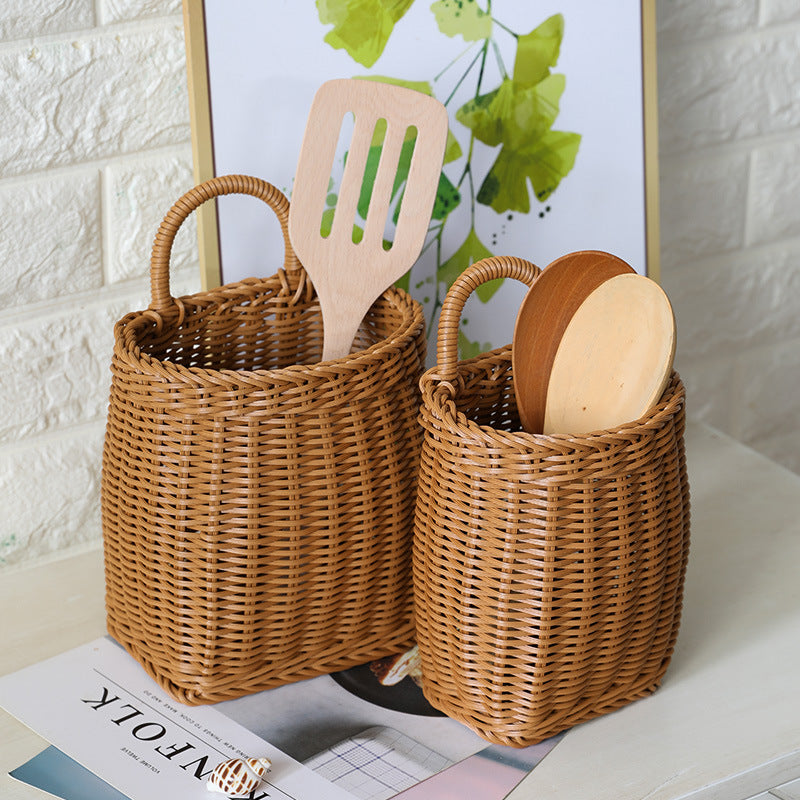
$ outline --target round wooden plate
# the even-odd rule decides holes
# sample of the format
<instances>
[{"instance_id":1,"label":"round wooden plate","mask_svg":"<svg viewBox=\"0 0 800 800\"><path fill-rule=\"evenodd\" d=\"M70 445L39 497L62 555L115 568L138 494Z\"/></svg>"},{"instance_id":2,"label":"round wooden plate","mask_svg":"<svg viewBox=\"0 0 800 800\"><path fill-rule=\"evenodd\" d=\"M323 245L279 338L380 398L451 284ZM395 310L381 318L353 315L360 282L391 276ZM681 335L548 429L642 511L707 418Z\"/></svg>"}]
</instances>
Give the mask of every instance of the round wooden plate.
<instances>
[{"instance_id":1,"label":"round wooden plate","mask_svg":"<svg viewBox=\"0 0 800 800\"><path fill-rule=\"evenodd\" d=\"M529 289L522 303L516 320L512 345L512 365L517 406L523 428L530 433L543 433L550 372L562 337L575 313L589 294L610 278L623 274L635 274L633 268L621 259L603 251L579 251L561 257L545 268Z\"/></svg>"},{"instance_id":2,"label":"round wooden plate","mask_svg":"<svg viewBox=\"0 0 800 800\"><path fill-rule=\"evenodd\" d=\"M639 274L622 274L606 280L590 293L574 313L562 335L551 368L546 395L543 434L559 433L578 434L613 428L641 417L661 396L671 375L675 346L675 327L672 309L666 294L655 281Z\"/></svg>"}]
</instances>

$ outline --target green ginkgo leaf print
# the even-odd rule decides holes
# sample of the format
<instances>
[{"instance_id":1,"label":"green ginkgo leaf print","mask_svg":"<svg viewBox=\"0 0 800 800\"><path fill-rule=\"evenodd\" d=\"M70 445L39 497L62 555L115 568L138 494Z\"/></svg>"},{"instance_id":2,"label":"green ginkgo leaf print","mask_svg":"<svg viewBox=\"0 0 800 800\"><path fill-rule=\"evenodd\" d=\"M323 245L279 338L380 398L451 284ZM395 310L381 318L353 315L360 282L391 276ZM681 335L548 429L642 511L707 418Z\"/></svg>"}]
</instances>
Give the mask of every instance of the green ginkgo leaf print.
<instances>
[{"instance_id":1,"label":"green ginkgo leaf print","mask_svg":"<svg viewBox=\"0 0 800 800\"><path fill-rule=\"evenodd\" d=\"M414 0L316 0L319 19L324 24L333 24L333 28L325 37L325 42L335 49L344 49L357 62L366 67L371 67L381 55L392 33L394 26L404 15L412 4Z\"/></svg>"},{"instance_id":2,"label":"green ginkgo leaf print","mask_svg":"<svg viewBox=\"0 0 800 800\"><path fill-rule=\"evenodd\" d=\"M501 150L479 189L476 200L500 213L507 211L530 212L529 180L538 200L543 201L551 194L574 165L581 139L580 134L551 131L559 112L560 99L566 84L565 76L549 72L558 57L563 30L563 19L556 14L529 34L520 39L512 78L505 78L497 89L464 104L456 113L456 118L470 130L477 139L491 147L501 146Z\"/></svg>"},{"instance_id":3,"label":"green ginkgo leaf print","mask_svg":"<svg viewBox=\"0 0 800 800\"><path fill-rule=\"evenodd\" d=\"M437 269L437 280L449 287L464 270L472 264L484 258L490 257L492 254L480 240L474 228L471 228L466 238L460 247Z\"/></svg>"},{"instance_id":4,"label":"green ginkgo leaf print","mask_svg":"<svg viewBox=\"0 0 800 800\"><path fill-rule=\"evenodd\" d=\"M554 192L562 178L571 171L576 159L582 137L574 132L548 131L526 152L528 165L526 175L530 181L537 199L542 203Z\"/></svg>"},{"instance_id":5,"label":"green ginkgo leaf print","mask_svg":"<svg viewBox=\"0 0 800 800\"><path fill-rule=\"evenodd\" d=\"M323 238L327 238L331 234L334 217L335 208L328 207L323 213L321 220L320 233ZM354 224L352 234L352 239L353 243L358 243L362 241L364 233L363 228ZM384 240L383 245L384 249L388 249L392 244Z\"/></svg>"},{"instance_id":6,"label":"green ginkgo leaf print","mask_svg":"<svg viewBox=\"0 0 800 800\"><path fill-rule=\"evenodd\" d=\"M364 168L364 175L357 208L358 212L362 219L366 219L381 157L383 140L386 128L385 121L380 120L373 135L373 142L368 152ZM416 136L414 132L407 132L401 147L392 190L392 197L394 197L407 178L416 141Z\"/></svg>"},{"instance_id":7,"label":"green ginkgo leaf print","mask_svg":"<svg viewBox=\"0 0 800 800\"><path fill-rule=\"evenodd\" d=\"M437 191L431 213L431 220L443 221L459 204L461 200L461 195L458 189L448 178L443 171L439 176ZM402 205L402 191L401 196L396 205L392 218L393 223L397 225ZM405 174L407 176L409 163L411 158L405 167Z\"/></svg>"},{"instance_id":8,"label":"green ginkgo leaf print","mask_svg":"<svg viewBox=\"0 0 800 800\"><path fill-rule=\"evenodd\" d=\"M471 129L476 138L490 146L504 145L516 150L522 149L531 143L531 137L541 135L550 129L558 115L560 98L565 88L565 79L563 75L556 74L549 76L534 86L523 87L507 77L496 90L466 103L456 113L457 120Z\"/></svg>"},{"instance_id":9,"label":"green ginkgo leaf print","mask_svg":"<svg viewBox=\"0 0 800 800\"><path fill-rule=\"evenodd\" d=\"M510 210L526 213L530 210L529 192L526 180L530 182L538 201L543 202L555 191L561 180L574 166L581 140L580 134L557 131L548 131L534 138L529 145L518 150L503 147L482 184L476 198L479 203L490 206L499 213Z\"/></svg>"},{"instance_id":10,"label":"green ginkgo leaf print","mask_svg":"<svg viewBox=\"0 0 800 800\"><path fill-rule=\"evenodd\" d=\"M550 68L556 65L559 55L564 32L564 17L560 14L555 14L529 33L518 38L513 73L513 78L516 83L522 86L531 86L538 83L550 74Z\"/></svg>"},{"instance_id":11,"label":"green ginkgo leaf print","mask_svg":"<svg viewBox=\"0 0 800 800\"><path fill-rule=\"evenodd\" d=\"M382 75L368 75L364 76L354 76L354 79L374 81L408 88L433 97L433 90L429 81L421 81L409 80Z\"/></svg>"},{"instance_id":12,"label":"green ginkgo leaf print","mask_svg":"<svg viewBox=\"0 0 800 800\"><path fill-rule=\"evenodd\" d=\"M436 271L413 284L415 292L430 284L424 304L430 307L429 331L435 329L436 312L441 306L441 283L449 288L460 274L473 263L494 255L475 232L477 203L500 212L530 213L532 190L537 201L545 202L574 167L582 139L579 133L554 130L566 84L566 77L555 72L565 33L564 16L555 13L528 33L519 34L494 15L491 0L427 0L430 25L435 23L443 37L462 37L468 48L436 74L432 82L370 75L358 77L402 86L434 97L441 77L472 50L468 66L455 81L448 80L447 106L468 77L476 78L469 100L455 112L455 117L469 132L469 146L464 148L449 130L443 165L464 160L457 183L441 170L424 252L435 254ZM380 58L395 27L411 7L413 0L315 0L320 22L332 26L324 39L332 47L345 50L356 62L369 68ZM352 234L354 242L361 239L382 154L385 119L376 126L367 159ZM415 128L406 129L392 186L391 219L396 225L403 206L403 198L417 141ZM469 204L470 228L458 249L443 262L446 237L458 223L459 215L451 215L453 209ZM471 357L491 348L491 344L474 341L459 330L459 350L462 357ZM323 235L331 228L338 196L332 184L321 226ZM490 301L504 281L499 279L481 285L475 292L482 302ZM473 157L482 150L476 141L493 150L490 168ZM412 283L410 270L395 283L408 290ZM501 50L501 46L513 47L513 63ZM489 83L494 72L493 60L500 75Z\"/></svg>"},{"instance_id":13,"label":"green ginkgo leaf print","mask_svg":"<svg viewBox=\"0 0 800 800\"><path fill-rule=\"evenodd\" d=\"M435 200L431 215L432 219L439 220L444 220L459 204L461 200L461 195L458 189L449 179L443 171L440 176Z\"/></svg>"},{"instance_id":14,"label":"green ginkgo leaf print","mask_svg":"<svg viewBox=\"0 0 800 800\"><path fill-rule=\"evenodd\" d=\"M457 160L462 156L462 150L457 138L453 135L452 131L448 130L448 137L447 137L443 163L447 164Z\"/></svg>"},{"instance_id":15,"label":"green ginkgo leaf print","mask_svg":"<svg viewBox=\"0 0 800 800\"><path fill-rule=\"evenodd\" d=\"M357 210L362 219L366 219L376 178L382 151L381 145L382 137L378 134L376 139L377 143L370 147L365 165L364 176L359 196ZM395 204L392 219L397 224L402 204L402 196L409 173L417 136L412 133L407 135L401 148L392 189L392 196L394 200L400 189L400 195ZM443 220L460 202L461 196L459 191L443 172L439 176L437 192L431 214L432 219Z\"/></svg>"},{"instance_id":16,"label":"green ginkgo leaf print","mask_svg":"<svg viewBox=\"0 0 800 800\"><path fill-rule=\"evenodd\" d=\"M531 209L526 179L530 181L537 200L542 203L555 191L561 180L574 166L581 139L579 134L568 132L550 131L539 138L529 147L519 152L503 148L482 184L476 198L479 203L489 206L499 213L506 211L516 211L527 213Z\"/></svg>"},{"instance_id":17,"label":"green ginkgo leaf print","mask_svg":"<svg viewBox=\"0 0 800 800\"><path fill-rule=\"evenodd\" d=\"M492 346L490 342L481 343L478 341L471 341L460 328L458 335L458 349L460 359L464 360L473 358L491 349Z\"/></svg>"},{"instance_id":18,"label":"green ginkgo leaf print","mask_svg":"<svg viewBox=\"0 0 800 800\"><path fill-rule=\"evenodd\" d=\"M531 208L526 180L545 171L548 177L544 186L539 180L532 182L538 199L542 200L551 193L573 166L580 141L579 134L571 134L556 143L554 137L545 138L559 113L559 101L566 82L562 75L549 75L535 86L523 87L506 78L497 90L468 103L457 112L457 119L472 131L476 138L490 146L503 145L496 160L485 177L476 198L479 203L490 206L499 213L509 210L527 213ZM541 159L545 159L544 165L536 162ZM560 145L556 150L552 150L554 144Z\"/></svg>"},{"instance_id":19,"label":"green ginkgo leaf print","mask_svg":"<svg viewBox=\"0 0 800 800\"><path fill-rule=\"evenodd\" d=\"M439 30L444 34L450 37L461 35L465 41L476 41L490 38L492 31L492 16L479 7L476 0L438 0L431 5L431 10L434 14Z\"/></svg>"}]
</instances>

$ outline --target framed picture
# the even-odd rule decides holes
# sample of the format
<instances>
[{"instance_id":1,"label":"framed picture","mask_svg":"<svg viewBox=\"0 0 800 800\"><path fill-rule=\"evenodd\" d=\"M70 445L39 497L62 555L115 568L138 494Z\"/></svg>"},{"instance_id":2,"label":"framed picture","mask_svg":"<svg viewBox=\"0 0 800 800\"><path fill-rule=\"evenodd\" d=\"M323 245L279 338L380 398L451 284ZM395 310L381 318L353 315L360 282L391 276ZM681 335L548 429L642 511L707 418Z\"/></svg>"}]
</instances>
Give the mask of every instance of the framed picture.
<instances>
[{"instance_id":1,"label":"framed picture","mask_svg":"<svg viewBox=\"0 0 800 800\"><path fill-rule=\"evenodd\" d=\"M613 3L586 3L581 0L394 0L319 0L300 3L283 0L183 0L190 90L196 181L228 173L255 174L282 189L289 197L307 117L315 91L327 79L359 77L396 82L437 97L449 110L450 132L428 236L420 257L401 283L425 307L429 333L434 335L441 301L454 278L471 263L491 254L521 256L543 267L561 255L578 250L605 250L622 258L641 273L658 280L658 201L655 42L655 0L617 0ZM205 289L251 276L271 275L283 261L275 219L252 198L226 197L201 209L199 223L202 277ZM509 342L525 286L510 280L484 285L468 302L462 322L462 358ZM335 164L328 199L335 207L337 177ZM346 153L340 153L339 178Z\"/></svg>"}]
</instances>

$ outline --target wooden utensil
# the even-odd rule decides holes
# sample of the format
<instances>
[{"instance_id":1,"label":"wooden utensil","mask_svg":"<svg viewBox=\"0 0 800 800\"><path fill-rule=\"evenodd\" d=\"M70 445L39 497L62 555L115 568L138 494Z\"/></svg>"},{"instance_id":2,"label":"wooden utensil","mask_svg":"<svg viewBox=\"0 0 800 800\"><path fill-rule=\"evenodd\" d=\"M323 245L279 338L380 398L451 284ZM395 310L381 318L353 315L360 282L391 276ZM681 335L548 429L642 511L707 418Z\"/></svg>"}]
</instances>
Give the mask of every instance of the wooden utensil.
<instances>
[{"instance_id":1,"label":"wooden utensil","mask_svg":"<svg viewBox=\"0 0 800 800\"><path fill-rule=\"evenodd\" d=\"M618 257L599 251L580 251L560 257L545 268L529 289L518 312L512 341L512 365L516 400L522 426L528 432L543 433L549 379L558 346L570 320L587 296L609 278L622 274L634 274L633 268Z\"/></svg>"},{"instance_id":2,"label":"wooden utensil","mask_svg":"<svg viewBox=\"0 0 800 800\"><path fill-rule=\"evenodd\" d=\"M655 281L639 274L623 274L608 279L591 292L575 312L564 331L554 358L548 382L543 429L544 434L562 433L577 434L612 428L638 419L660 398L671 375L675 346L675 326L673 312L667 296Z\"/></svg>"},{"instance_id":3,"label":"wooden utensil","mask_svg":"<svg viewBox=\"0 0 800 800\"><path fill-rule=\"evenodd\" d=\"M309 114L296 173L289 214L289 232L292 245L311 278L320 301L323 320L323 361L347 356L359 325L375 299L414 264L423 245L436 195L448 129L448 115L443 105L436 99L403 87L365 80L332 80L322 85L316 94ZM349 111L354 113L354 127L329 236L322 236L321 223L342 120ZM361 241L353 242L353 227L376 123L385 119L386 129ZM416 128L416 140L391 248L384 249L384 236L401 150L409 127Z\"/></svg>"}]
</instances>

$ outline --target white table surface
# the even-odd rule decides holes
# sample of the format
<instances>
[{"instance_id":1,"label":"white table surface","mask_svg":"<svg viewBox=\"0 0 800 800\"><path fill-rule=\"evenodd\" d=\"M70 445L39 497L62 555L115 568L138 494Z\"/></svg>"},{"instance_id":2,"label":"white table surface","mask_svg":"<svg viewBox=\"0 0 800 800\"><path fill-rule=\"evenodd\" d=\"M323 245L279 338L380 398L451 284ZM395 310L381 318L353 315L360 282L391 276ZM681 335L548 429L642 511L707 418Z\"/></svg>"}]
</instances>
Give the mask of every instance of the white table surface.
<instances>
[{"instance_id":1,"label":"white table surface","mask_svg":"<svg viewBox=\"0 0 800 800\"><path fill-rule=\"evenodd\" d=\"M660 688L654 695L609 715L576 727L510 796L508 800L677 800L743 800L800 775L800 478L732 440L701 426L691 426L686 439L692 510L691 539L682 621L675 653Z\"/></svg>"},{"instance_id":2,"label":"white table surface","mask_svg":"<svg viewBox=\"0 0 800 800\"><path fill-rule=\"evenodd\" d=\"M692 535L682 623L674 658L658 692L619 711L573 728L511 796L516 800L679 800L745 800L775 786L800 779L800 478L706 426L691 424L686 434L692 499ZM74 557L0 575L0 674L6 674L104 634L102 553L96 550ZM46 747L46 742L5 713L0 711L0 799L29 800L44 795L11 779L7 773Z\"/></svg>"}]
</instances>

